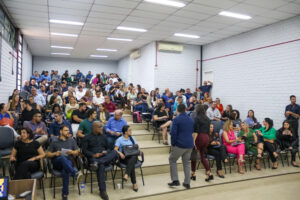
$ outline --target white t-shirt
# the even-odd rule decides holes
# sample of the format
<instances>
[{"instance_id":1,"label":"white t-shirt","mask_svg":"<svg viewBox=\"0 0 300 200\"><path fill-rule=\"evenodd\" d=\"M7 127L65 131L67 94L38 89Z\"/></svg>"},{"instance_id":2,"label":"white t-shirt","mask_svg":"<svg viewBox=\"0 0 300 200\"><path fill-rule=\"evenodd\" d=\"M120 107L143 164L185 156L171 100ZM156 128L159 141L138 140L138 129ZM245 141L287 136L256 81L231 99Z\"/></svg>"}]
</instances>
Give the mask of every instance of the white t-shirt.
<instances>
[{"instance_id":1,"label":"white t-shirt","mask_svg":"<svg viewBox=\"0 0 300 200\"><path fill-rule=\"evenodd\" d=\"M85 92L84 91L80 92L79 89L76 93L76 99L79 101L85 94Z\"/></svg>"},{"instance_id":2,"label":"white t-shirt","mask_svg":"<svg viewBox=\"0 0 300 200\"><path fill-rule=\"evenodd\" d=\"M93 97L93 103L98 105L104 103L105 99L104 101L104 96L101 95L99 98L96 96Z\"/></svg>"}]
</instances>

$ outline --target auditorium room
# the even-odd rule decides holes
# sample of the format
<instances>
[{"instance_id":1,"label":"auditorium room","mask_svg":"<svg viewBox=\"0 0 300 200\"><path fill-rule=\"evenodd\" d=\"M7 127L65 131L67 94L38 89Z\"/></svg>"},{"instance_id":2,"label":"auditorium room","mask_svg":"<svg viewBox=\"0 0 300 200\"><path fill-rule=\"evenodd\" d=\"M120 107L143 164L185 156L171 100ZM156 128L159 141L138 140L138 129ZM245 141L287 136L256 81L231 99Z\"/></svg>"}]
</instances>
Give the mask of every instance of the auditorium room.
<instances>
[{"instance_id":1,"label":"auditorium room","mask_svg":"<svg viewBox=\"0 0 300 200\"><path fill-rule=\"evenodd\" d=\"M300 159L299 142L300 126L300 0L0 0L0 199L7 200L154 200L196 200L200 199L263 200L298 200L300 195Z\"/></svg>"}]
</instances>

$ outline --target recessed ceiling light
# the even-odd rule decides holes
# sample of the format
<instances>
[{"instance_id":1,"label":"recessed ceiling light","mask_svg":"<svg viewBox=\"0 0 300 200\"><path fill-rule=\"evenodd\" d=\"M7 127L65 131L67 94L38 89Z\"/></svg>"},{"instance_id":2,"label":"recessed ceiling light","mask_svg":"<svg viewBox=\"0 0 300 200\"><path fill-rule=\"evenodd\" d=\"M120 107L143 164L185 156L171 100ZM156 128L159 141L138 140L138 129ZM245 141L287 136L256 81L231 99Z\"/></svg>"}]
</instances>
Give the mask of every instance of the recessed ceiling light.
<instances>
[{"instance_id":1,"label":"recessed ceiling light","mask_svg":"<svg viewBox=\"0 0 300 200\"><path fill-rule=\"evenodd\" d=\"M184 3L176 1L170 0L143 0L146 2L152 3L165 5L167 6L180 7L184 7L185 5Z\"/></svg>"},{"instance_id":2,"label":"recessed ceiling light","mask_svg":"<svg viewBox=\"0 0 300 200\"><path fill-rule=\"evenodd\" d=\"M62 46L58 46L52 45L51 48L65 49L73 49L73 47Z\"/></svg>"},{"instance_id":3,"label":"recessed ceiling light","mask_svg":"<svg viewBox=\"0 0 300 200\"><path fill-rule=\"evenodd\" d=\"M117 52L119 50L115 49L106 49L98 48L95 50L100 51L114 52Z\"/></svg>"},{"instance_id":4,"label":"recessed ceiling light","mask_svg":"<svg viewBox=\"0 0 300 200\"><path fill-rule=\"evenodd\" d=\"M63 33L51 32L51 35L60 36L73 37L78 37L78 35L76 34L71 34Z\"/></svg>"},{"instance_id":5,"label":"recessed ceiling light","mask_svg":"<svg viewBox=\"0 0 300 200\"><path fill-rule=\"evenodd\" d=\"M120 38L111 38L109 37L106 39L111 40L124 41L130 42L134 40L130 39Z\"/></svg>"},{"instance_id":6,"label":"recessed ceiling light","mask_svg":"<svg viewBox=\"0 0 300 200\"><path fill-rule=\"evenodd\" d=\"M251 19L252 17L247 15L236 13L231 12L227 11L223 11L218 14L224 16L228 17L231 17L240 19L247 20Z\"/></svg>"},{"instance_id":7,"label":"recessed ceiling light","mask_svg":"<svg viewBox=\"0 0 300 200\"><path fill-rule=\"evenodd\" d=\"M105 55L90 55L90 57L94 57L103 58L107 58L109 56Z\"/></svg>"},{"instance_id":8,"label":"recessed ceiling light","mask_svg":"<svg viewBox=\"0 0 300 200\"><path fill-rule=\"evenodd\" d=\"M200 38L200 36L194 35L185 34L181 33L175 33L174 36L183 37L192 38L196 39Z\"/></svg>"},{"instance_id":9,"label":"recessed ceiling light","mask_svg":"<svg viewBox=\"0 0 300 200\"><path fill-rule=\"evenodd\" d=\"M118 26L117 29L120 30L134 31L137 32L147 32L147 30L146 29L136 28L128 27Z\"/></svg>"},{"instance_id":10,"label":"recessed ceiling light","mask_svg":"<svg viewBox=\"0 0 300 200\"><path fill-rule=\"evenodd\" d=\"M53 55L70 55L70 53L50 53Z\"/></svg>"},{"instance_id":11,"label":"recessed ceiling light","mask_svg":"<svg viewBox=\"0 0 300 200\"><path fill-rule=\"evenodd\" d=\"M78 25L82 26L84 23L81 22L71 21L62 20L50 19L49 22L52 23L64 24L73 25Z\"/></svg>"}]
</instances>

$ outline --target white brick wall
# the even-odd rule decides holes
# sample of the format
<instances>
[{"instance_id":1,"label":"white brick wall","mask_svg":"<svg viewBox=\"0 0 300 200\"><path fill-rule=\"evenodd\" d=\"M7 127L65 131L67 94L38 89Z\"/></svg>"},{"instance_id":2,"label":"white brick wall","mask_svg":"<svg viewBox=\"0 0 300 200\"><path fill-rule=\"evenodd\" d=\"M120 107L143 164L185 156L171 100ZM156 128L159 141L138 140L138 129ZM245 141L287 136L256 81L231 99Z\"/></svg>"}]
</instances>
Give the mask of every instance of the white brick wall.
<instances>
[{"instance_id":1,"label":"white brick wall","mask_svg":"<svg viewBox=\"0 0 300 200\"><path fill-rule=\"evenodd\" d=\"M1 60L1 77L2 79L0 83L0 89L1 87L0 94L0 103L6 103L8 102L8 98L16 87L16 67L17 63L16 59L12 57L9 53L9 52L13 52L13 53L16 57L16 53L8 43L3 39L2 40ZM14 59L13 64L14 62L14 74L12 74L12 59Z\"/></svg>"},{"instance_id":2,"label":"white brick wall","mask_svg":"<svg viewBox=\"0 0 300 200\"><path fill-rule=\"evenodd\" d=\"M286 105L289 104L289 97L292 93L298 97L298 103L300 103L300 41L267 48L259 50L203 62L203 71L214 71L214 84L212 92L213 97L220 97L224 106L231 104L241 112L241 119L244 120L249 109L253 109L259 121L261 121L266 117L273 118L276 129L280 127L284 118L284 110ZM207 59L246 50L296 39L300 39L300 17L297 17L268 26L204 46L203 51L203 58Z\"/></svg>"},{"instance_id":3,"label":"white brick wall","mask_svg":"<svg viewBox=\"0 0 300 200\"><path fill-rule=\"evenodd\" d=\"M198 87L200 82L199 72L196 72L196 60L200 60L200 46L196 45L184 45L183 52L179 53L163 52L158 52L158 66L155 75L155 82L156 82L155 86L160 88L160 91L164 91L165 88L169 88L171 91L175 92L181 88L191 88L192 91L194 91L196 87L196 76L198 76Z\"/></svg>"},{"instance_id":4,"label":"white brick wall","mask_svg":"<svg viewBox=\"0 0 300 200\"><path fill-rule=\"evenodd\" d=\"M127 84L129 83L133 83L135 85L139 84L144 88L147 90L153 90L154 88L154 72L155 56L154 58L155 52L155 43L151 43L141 48L141 57L140 57L136 59L130 59L129 56L126 57L120 60L118 64L118 71L120 76L124 79Z\"/></svg>"},{"instance_id":5,"label":"white brick wall","mask_svg":"<svg viewBox=\"0 0 300 200\"><path fill-rule=\"evenodd\" d=\"M22 71L23 69L22 76L22 87L25 80L29 80L32 74L32 55L29 48L27 48L28 46L25 40L23 40L23 67Z\"/></svg>"},{"instance_id":6,"label":"white brick wall","mask_svg":"<svg viewBox=\"0 0 300 200\"><path fill-rule=\"evenodd\" d=\"M44 57L34 56L33 61L33 68L34 72L36 70L40 73L44 70L46 70L50 72L52 70L58 70L60 74L64 73L65 70L69 70L69 74L75 74L77 69L78 69L86 75L88 71L92 71L93 76L97 73L102 73L100 72L109 73L116 73L118 68L117 66L117 62L115 61L107 61L99 59L75 59L71 58L49 57Z\"/></svg>"}]
</instances>

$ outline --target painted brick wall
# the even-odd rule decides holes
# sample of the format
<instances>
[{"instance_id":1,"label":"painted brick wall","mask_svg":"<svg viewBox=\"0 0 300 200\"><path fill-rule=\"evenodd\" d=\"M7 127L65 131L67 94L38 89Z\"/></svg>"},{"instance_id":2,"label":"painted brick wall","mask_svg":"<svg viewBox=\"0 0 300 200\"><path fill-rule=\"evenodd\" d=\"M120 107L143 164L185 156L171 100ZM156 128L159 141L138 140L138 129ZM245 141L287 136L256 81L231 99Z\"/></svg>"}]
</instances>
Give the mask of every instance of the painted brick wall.
<instances>
[{"instance_id":1,"label":"painted brick wall","mask_svg":"<svg viewBox=\"0 0 300 200\"><path fill-rule=\"evenodd\" d=\"M86 75L88 71L92 71L92 74L101 73L101 72L108 73L116 73L117 71L117 62L115 61L109 61L94 59L75 59L71 58L49 57L44 57L34 56L33 61L33 68L34 72L36 69L40 74L43 70L47 70L49 71L54 70L58 70L60 74L64 73L65 70L69 70L69 74L75 74L77 69L78 69Z\"/></svg>"},{"instance_id":2,"label":"painted brick wall","mask_svg":"<svg viewBox=\"0 0 300 200\"><path fill-rule=\"evenodd\" d=\"M22 79L23 81L22 86L25 80L29 80L32 74L32 55L26 41L24 39L23 42L23 66Z\"/></svg>"},{"instance_id":3,"label":"painted brick wall","mask_svg":"<svg viewBox=\"0 0 300 200\"><path fill-rule=\"evenodd\" d=\"M199 72L196 72L196 60L200 60L200 46L196 45L184 45L183 52L179 53L163 52L158 52L158 66L155 73L155 86L160 88L160 91L164 91L165 88L169 88L173 93L181 88L191 88L192 91L194 91L196 87L196 76L198 76L198 87L199 85Z\"/></svg>"},{"instance_id":4,"label":"painted brick wall","mask_svg":"<svg viewBox=\"0 0 300 200\"><path fill-rule=\"evenodd\" d=\"M294 93L298 98L298 103L300 103L300 41L289 43L249 52L208 61L203 62L203 72L208 71L213 71L214 75L214 84L212 92L213 97L220 97L223 105L231 104L241 112L241 119L244 120L249 109L254 109L256 115L259 121L263 121L264 117L269 117L273 119L275 128L279 128L284 120L284 110L286 105L289 104L289 96ZM297 39L300 39L300 17L296 17L291 19L261 28L217 42L205 45L203 49L203 57L206 59L269 45Z\"/></svg>"},{"instance_id":5,"label":"painted brick wall","mask_svg":"<svg viewBox=\"0 0 300 200\"><path fill-rule=\"evenodd\" d=\"M17 62L15 58L11 58L13 57L8 53L12 51L13 51L15 56L16 54L16 53L8 43L3 39L2 40L1 60L1 77L0 88L2 88L0 91L0 103L6 103L8 102L8 98L16 87L16 70ZM12 59L14 59L13 62L12 64ZM14 64L14 67L11 65ZM13 70L13 75L12 73Z\"/></svg>"}]
</instances>

